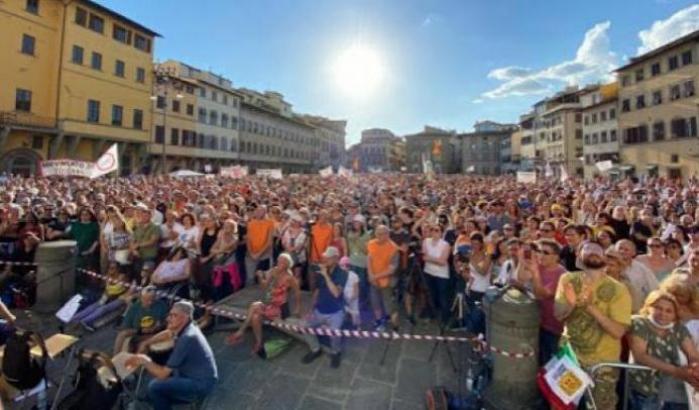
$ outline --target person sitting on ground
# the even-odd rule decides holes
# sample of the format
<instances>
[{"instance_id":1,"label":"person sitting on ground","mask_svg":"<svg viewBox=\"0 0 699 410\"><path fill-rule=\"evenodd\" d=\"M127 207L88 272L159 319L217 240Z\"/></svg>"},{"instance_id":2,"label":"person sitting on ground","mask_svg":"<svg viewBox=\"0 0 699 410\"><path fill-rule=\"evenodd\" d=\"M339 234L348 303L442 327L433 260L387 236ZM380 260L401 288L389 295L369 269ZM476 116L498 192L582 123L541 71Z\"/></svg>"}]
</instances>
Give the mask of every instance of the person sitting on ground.
<instances>
[{"instance_id":1,"label":"person sitting on ground","mask_svg":"<svg viewBox=\"0 0 699 410\"><path fill-rule=\"evenodd\" d=\"M140 341L147 339L163 328L167 313L167 304L162 300L156 298L156 288L153 286L149 286L142 289L139 300L135 301L127 310L122 325L122 330L119 331L116 337L114 349L115 354L124 350L133 351ZM124 345L128 338L129 342L128 345Z\"/></svg>"},{"instance_id":2,"label":"person sitting on ground","mask_svg":"<svg viewBox=\"0 0 699 410\"><path fill-rule=\"evenodd\" d=\"M167 316L167 328L150 339L148 343L152 344L174 339L174 349L164 366L155 363L147 355L140 353L127 358L126 365L133 368L143 366L149 375L153 377L148 386L148 397L155 410L170 410L174 404L188 404L203 400L213 389L218 379L218 372L214 355L208 342L193 320L194 306L188 301L178 301L173 306Z\"/></svg>"},{"instance_id":3,"label":"person sitting on ground","mask_svg":"<svg viewBox=\"0 0 699 410\"><path fill-rule=\"evenodd\" d=\"M238 330L227 338L227 343L234 344L241 341L248 327L252 327L255 341L252 351L264 357L264 349L262 337L262 325L265 320L272 321L280 319L282 315L282 310L287 301L287 296L290 289L294 292L295 299L293 316L299 316L301 304L299 285L292 272L293 258L287 253L282 253L277 260L277 265L267 272L256 271L256 274L261 287L265 292L262 300L253 302L248 309L246 320Z\"/></svg>"},{"instance_id":4,"label":"person sitting on ground","mask_svg":"<svg viewBox=\"0 0 699 410\"><path fill-rule=\"evenodd\" d=\"M630 409L646 410L687 408L687 397L683 381L695 387L699 387L697 368L699 364L699 355L688 330L679 319L677 301L673 295L663 290L655 290L650 293L638 315L632 318L630 348L636 363L653 368L655 372L636 370L630 370ZM681 365L678 351L683 351L690 365Z\"/></svg>"},{"instance_id":5,"label":"person sitting on ground","mask_svg":"<svg viewBox=\"0 0 699 410\"><path fill-rule=\"evenodd\" d=\"M98 301L86 307L74 315L70 323L74 325L81 325L87 330L91 332L95 331L95 323L105 316L126 306L131 297L128 286L124 285L128 280L128 276L120 271L117 262L111 262L108 267L107 274L107 279L103 294Z\"/></svg>"},{"instance_id":6,"label":"person sitting on ground","mask_svg":"<svg viewBox=\"0 0 699 410\"><path fill-rule=\"evenodd\" d=\"M343 295L349 274L338 265L340 257L339 250L333 247L328 247L322 255L322 259L317 277L317 283L313 295L314 305L313 310L307 322L307 327L319 327L324 326L334 330L341 329L344 319L344 299ZM317 337L313 335L303 335L311 351L303 357L302 362L308 364L317 359L322 353ZM339 368L341 361L340 343L341 339L337 337L331 337L331 368Z\"/></svg>"}]
</instances>

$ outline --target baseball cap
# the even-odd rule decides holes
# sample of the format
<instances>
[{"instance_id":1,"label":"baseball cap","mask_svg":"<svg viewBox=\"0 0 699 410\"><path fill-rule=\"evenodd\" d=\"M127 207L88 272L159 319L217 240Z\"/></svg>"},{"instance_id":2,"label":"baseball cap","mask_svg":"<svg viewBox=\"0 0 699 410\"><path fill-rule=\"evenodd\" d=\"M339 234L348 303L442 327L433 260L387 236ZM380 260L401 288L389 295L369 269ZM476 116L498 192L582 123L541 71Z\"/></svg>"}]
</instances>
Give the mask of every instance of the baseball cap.
<instances>
[{"instance_id":1,"label":"baseball cap","mask_svg":"<svg viewBox=\"0 0 699 410\"><path fill-rule=\"evenodd\" d=\"M330 246L325 251L322 256L325 257L329 258L334 257L338 257L340 256L340 252L339 251L336 247Z\"/></svg>"}]
</instances>

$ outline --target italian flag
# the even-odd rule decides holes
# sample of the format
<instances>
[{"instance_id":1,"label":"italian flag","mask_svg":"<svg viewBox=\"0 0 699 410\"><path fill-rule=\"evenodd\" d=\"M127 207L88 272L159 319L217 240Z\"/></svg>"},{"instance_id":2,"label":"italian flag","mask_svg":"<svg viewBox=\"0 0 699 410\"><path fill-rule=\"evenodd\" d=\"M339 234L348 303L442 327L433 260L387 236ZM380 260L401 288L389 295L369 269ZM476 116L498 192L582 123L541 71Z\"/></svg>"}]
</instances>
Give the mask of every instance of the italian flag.
<instances>
[{"instance_id":1,"label":"italian flag","mask_svg":"<svg viewBox=\"0 0 699 410\"><path fill-rule=\"evenodd\" d=\"M591 379L581 367L573 350L567 341L559 350L557 354L537 373L537 383L542 394L549 403L553 410L575 410L586 389L593 384Z\"/></svg>"}]
</instances>

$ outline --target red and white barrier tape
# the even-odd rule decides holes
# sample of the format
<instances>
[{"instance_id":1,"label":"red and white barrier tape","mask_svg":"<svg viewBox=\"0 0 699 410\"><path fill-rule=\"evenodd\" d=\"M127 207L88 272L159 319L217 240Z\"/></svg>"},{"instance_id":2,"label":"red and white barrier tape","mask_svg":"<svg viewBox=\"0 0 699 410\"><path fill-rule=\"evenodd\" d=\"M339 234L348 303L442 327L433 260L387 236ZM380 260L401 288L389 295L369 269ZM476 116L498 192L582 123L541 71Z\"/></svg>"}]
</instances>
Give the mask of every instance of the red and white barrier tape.
<instances>
[{"instance_id":1,"label":"red and white barrier tape","mask_svg":"<svg viewBox=\"0 0 699 410\"><path fill-rule=\"evenodd\" d=\"M10 261L1 260L0 261L0 265L20 266L38 266L38 264L31 262Z\"/></svg>"},{"instance_id":2,"label":"red and white barrier tape","mask_svg":"<svg viewBox=\"0 0 699 410\"><path fill-rule=\"evenodd\" d=\"M477 337L464 337L418 334L411 334L392 332L384 332L357 330L348 330L301 326L277 321L264 321L267 325L301 334L306 334L318 336L326 336L370 339L403 340L434 341L472 343L479 348L487 348L492 352L511 358L522 359L532 357L536 354L533 350L522 352L509 352L487 344L481 339ZM245 320L247 316L221 307L214 304L206 304L189 300L195 306L210 311L212 314L238 320ZM78 271L95 278L133 288L140 291L143 287L126 282L110 279L104 275L91 271L79 268ZM175 300L188 300L173 295L164 291L156 291L156 295Z\"/></svg>"}]
</instances>

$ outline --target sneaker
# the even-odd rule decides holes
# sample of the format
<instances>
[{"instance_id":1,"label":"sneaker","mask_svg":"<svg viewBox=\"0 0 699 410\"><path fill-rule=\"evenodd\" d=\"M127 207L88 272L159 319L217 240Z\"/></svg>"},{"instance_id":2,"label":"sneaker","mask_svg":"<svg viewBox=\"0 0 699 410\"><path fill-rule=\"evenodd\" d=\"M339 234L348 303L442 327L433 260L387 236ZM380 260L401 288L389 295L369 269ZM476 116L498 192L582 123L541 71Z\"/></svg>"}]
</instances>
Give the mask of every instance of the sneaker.
<instances>
[{"instance_id":1,"label":"sneaker","mask_svg":"<svg viewBox=\"0 0 699 410\"><path fill-rule=\"evenodd\" d=\"M314 352L312 351L306 354L302 359L302 363L305 364L309 364L316 360L317 358L321 356L323 350L319 349L318 350Z\"/></svg>"},{"instance_id":2,"label":"sneaker","mask_svg":"<svg viewBox=\"0 0 699 410\"><path fill-rule=\"evenodd\" d=\"M341 363L341 355L340 353L336 353L331 355L331 365L330 363L331 368L335 369L339 368L339 367Z\"/></svg>"}]
</instances>

